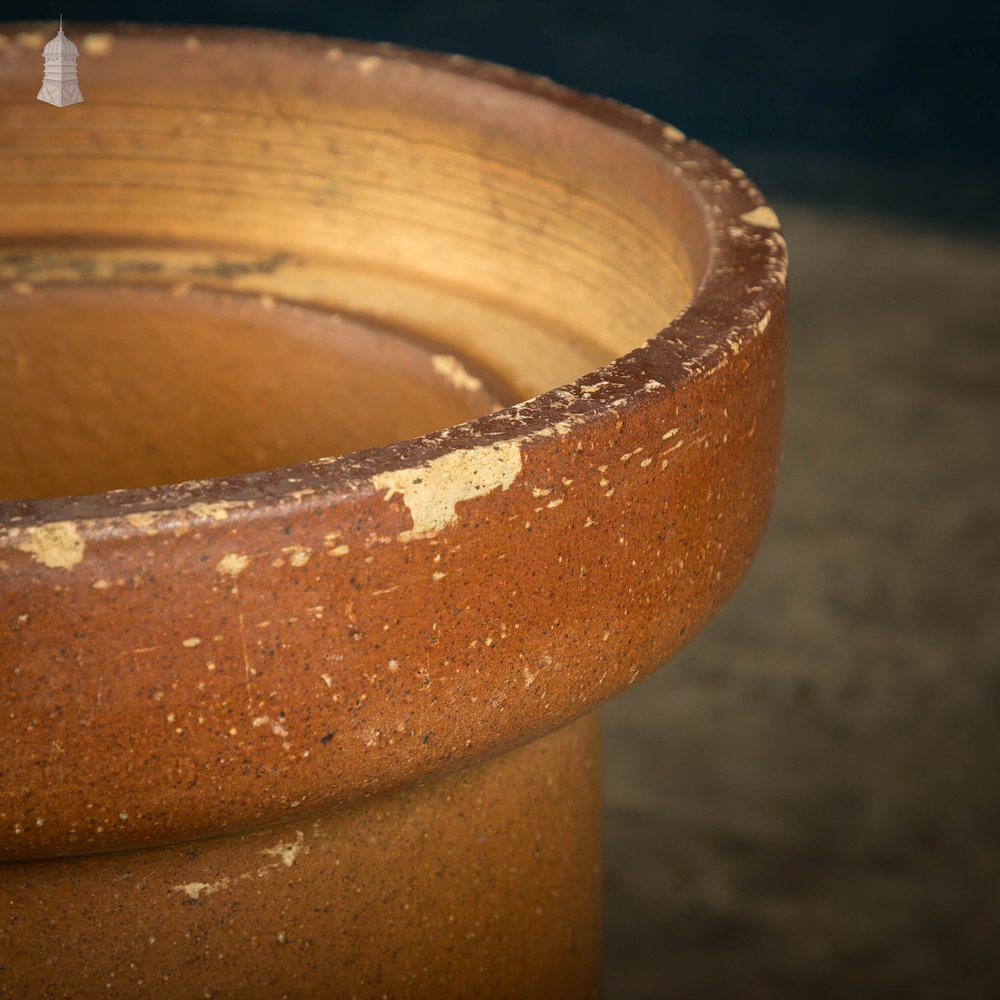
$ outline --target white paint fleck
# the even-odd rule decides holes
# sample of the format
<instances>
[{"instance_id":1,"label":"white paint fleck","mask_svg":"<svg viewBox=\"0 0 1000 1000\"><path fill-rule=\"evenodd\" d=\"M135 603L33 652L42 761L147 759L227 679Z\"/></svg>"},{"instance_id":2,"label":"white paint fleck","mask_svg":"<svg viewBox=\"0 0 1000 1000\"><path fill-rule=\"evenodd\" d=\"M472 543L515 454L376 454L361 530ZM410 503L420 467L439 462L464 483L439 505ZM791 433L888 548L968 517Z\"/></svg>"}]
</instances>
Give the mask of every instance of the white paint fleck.
<instances>
[{"instance_id":1,"label":"white paint fleck","mask_svg":"<svg viewBox=\"0 0 1000 1000\"><path fill-rule=\"evenodd\" d=\"M289 736L288 732L280 722L272 719L267 715L255 717L252 721L253 728L258 728L264 726L269 726L274 734L283 738Z\"/></svg>"},{"instance_id":2,"label":"white paint fleck","mask_svg":"<svg viewBox=\"0 0 1000 1000\"><path fill-rule=\"evenodd\" d=\"M246 555L234 553L230 553L225 556L215 565L218 572L235 577L244 571L249 563L249 559Z\"/></svg>"},{"instance_id":3,"label":"white paint fleck","mask_svg":"<svg viewBox=\"0 0 1000 1000\"><path fill-rule=\"evenodd\" d=\"M345 544L341 544L332 549L332 554L337 557L342 557L349 554L350 550L349 546Z\"/></svg>"},{"instance_id":4,"label":"white paint fleck","mask_svg":"<svg viewBox=\"0 0 1000 1000\"><path fill-rule=\"evenodd\" d=\"M483 382L470 374L458 358L451 355L436 354L432 356L431 361L434 371L448 382L456 390L470 393L481 391Z\"/></svg>"},{"instance_id":5,"label":"white paint fleck","mask_svg":"<svg viewBox=\"0 0 1000 1000\"><path fill-rule=\"evenodd\" d=\"M281 864L287 867L292 867L295 863L299 854L303 847L304 839L304 835L301 831L297 831L297 838L295 842L288 842L282 843L270 848L265 848L260 852L265 856L273 856L278 858ZM296 806L301 803L295 803Z\"/></svg>"},{"instance_id":6,"label":"white paint fleck","mask_svg":"<svg viewBox=\"0 0 1000 1000\"><path fill-rule=\"evenodd\" d=\"M662 135L668 142L678 143L686 141L686 134L678 128L669 124L665 124L662 129Z\"/></svg>"},{"instance_id":7,"label":"white paint fleck","mask_svg":"<svg viewBox=\"0 0 1000 1000\"><path fill-rule=\"evenodd\" d=\"M300 567L304 566L309 562L311 555L311 549L303 546L291 546L282 550L285 552L291 553L289 559L290 564L295 567Z\"/></svg>"},{"instance_id":8,"label":"white paint fleck","mask_svg":"<svg viewBox=\"0 0 1000 1000\"><path fill-rule=\"evenodd\" d=\"M101 579L96 580L91 584L92 588L100 590L107 589L111 586L110 582L106 579Z\"/></svg>"},{"instance_id":9,"label":"white paint fleck","mask_svg":"<svg viewBox=\"0 0 1000 1000\"><path fill-rule=\"evenodd\" d=\"M432 574L432 579L435 581L439 581L445 578L447 575L445 572L437 571Z\"/></svg>"},{"instance_id":10,"label":"white paint fleck","mask_svg":"<svg viewBox=\"0 0 1000 1000\"><path fill-rule=\"evenodd\" d=\"M275 857L277 860L233 877L223 877L213 882L201 882L195 881L173 886L171 891L182 893L191 899L197 900L204 896L209 896L246 881L263 878L282 867L293 867L301 853L309 854L309 848L304 845L304 831L296 831L296 838L294 842L282 842L270 848L262 849L261 854L266 857Z\"/></svg>"},{"instance_id":11,"label":"white paint fleck","mask_svg":"<svg viewBox=\"0 0 1000 1000\"><path fill-rule=\"evenodd\" d=\"M361 59L358 64L358 69L361 74L365 76L369 76L377 70L382 63L382 59L378 56L374 55L370 55Z\"/></svg>"},{"instance_id":12,"label":"white paint fleck","mask_svg":"<svg viewBox=\"0 0 1000 1000\"><path fill-rule=\"evenodd\" d=\"M197 502L188 506L187 510L196 517L210 519L219 521L227 519L229 515L228 505L224 502L212 503Z\"/></svg>"},{"instance_id":13,"label":"white paint fleck","mask_svg":"<svg viewBox=\"0 0 1000 1000\"><path fill-rule=\"evenodd\" d=\"M764 228L775 229L780 228L780 223L776 214L770 206L762 205L741 215L741 221L750 225L757 226Z\"/></svg>"},{"instance_id":14,"label":"white paint fleck","mask_svg":"<svg viewBox=\"0 0 1000 1000\"><path fill-rule=\"evenodd\" d=\"M228 886L231 881L227 878L223 878L214 883L194 882L174 886L172 891L183 891L189 898L197 900L203 895L210 895Z\"/></svg>"},{"instance_id":15,"label":"white paint fleck","mask_svg":"<svg viewBox=\"0 0 1000 1000\"><path fill-rule=\"evenodd\" d=\"M199 637L191 637L183 640L182 645L188 648L194 648L200 645L202 641Z\"/></svg>"}]
</instances>

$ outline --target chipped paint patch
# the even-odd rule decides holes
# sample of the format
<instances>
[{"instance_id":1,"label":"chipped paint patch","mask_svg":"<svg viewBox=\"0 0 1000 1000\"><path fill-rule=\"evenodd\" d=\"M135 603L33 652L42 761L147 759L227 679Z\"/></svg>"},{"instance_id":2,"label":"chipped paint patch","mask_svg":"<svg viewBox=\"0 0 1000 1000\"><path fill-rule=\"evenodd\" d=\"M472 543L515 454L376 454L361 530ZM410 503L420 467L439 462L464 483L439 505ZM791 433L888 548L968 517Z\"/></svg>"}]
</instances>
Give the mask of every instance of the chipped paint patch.
<instances>
[{"instance_id":1,"label":"chipped paint patch","mask_svg":"<svg viewBox=\"0 0 1000 1000\"><path fill-rule=\"evenodd\" d=\"M758 206L758 207L741 215L741 221L750 225L773 229L780 229L780 224L776 213L768 206Z\"/></svg>"},{"instance_id":2,"label":"chipped paint patch","mask_svg":"<svg viewBox=\"0 0 1000 1000\"><path fill-rule=\"evenodd\" d=\"M679 143L687 141L686 134L678 128L669 124L665 124L662 129L662 135L668 142Z\"/></svg>"},{"instance_id":3,"label":"chipped paint patch","mask_svg":"<svg viewBox=\"0 0 1000 1000\"><path fill-rule=\"evenodd\" d=\"M182 645L187 648L195 648L201 644L202 640L197 637L191 637L183 640Z\"/></svg>"},{"instance_id":4,"label":"chipped paint patch","mask_svg":"<svg viewBox=\"0 0 1000 1000\"><path fill-rule=\"evenodd\" d=\"M189 898L197 900L203 895L210 895L229 886L232 880L228 878L223 878L212 883L194 882L173 886L173 891L178 892L184 892Z\"/></svg>"},{"instance_id":5,"label":"chipped paint patch","mask_svg":"<svg viewBox=\"0 0 1000 1000\"><path fill-rule=\"evenodd\" d=\"M225 556L215 565L218 572L235 577L244 571L249 562L249 558L245 555L234 553L230 553Z\"/></svg>"},{"instance_id":6,"label":"chipped paint patch","mask_svg":"<svg viewBox=\"0 0 1000 1000\"><path fill-rule=\"evenodd\" d=\"M361 59L358 64L358 70L363 76L368 76L375 72L380 66L382 62L381 56L371 55Z\"/></svg>"},{"instance_id":7,"label":"chipped paint patch","mask_svg":"<svg viewBox=\"0 0 1000 1000\"><path fill-rule=\"evenodd\" d=\"M270 716L265 715L256 717L252 721L253 728L258 728L264 726L269 726L273 734L283 738L287 738L289 734L280 721L273 720Z\"/></svg>"},{"instance_id":8,"label":"chipped paint patch","mask_svg":"<svg viewBox=\"0 0 1000 1000\"><path fill-rule=\"evenodd\" d=\"M19 551L30 554L34 560L50 568L71 569L84 558L85 543L79 532L75 523L71 521L62 521L25 529L25 537L15 545Z\"/></svg>"},{"instance_id":9,"label":"chipped paint patch","mask_svg":"<svg viewBox=\"0 0 1000 1000\"><path fill-rule=\"evenodd\" d=\"M429 461L426 465L378 474L371 479L374 489L384 492L384 499L389 502L395 494L401 496L412 517L413 527L398 534L398 540L405 541L432 536L457 520L456 505L463 501L486 495L498 489L507 490L521 470L522 460L519 441L507 441L449 453Z\"/></svg>"},{"instance_id":10,"label":"chipped paint patch","mask_svg":"<svg viewBox=\"0 0 1000 1000\"><path fill-rule=\"evenodd\" d=\"M261 853L266 856L274 856L278 858L281 864L287 867L292 867L295 863L299 854L303 848L304 836L301 831L297 831L297 838L295 842L278 844L274 847L262 849Z\"/></svg>"},{"instance_id":11,"label":"chipped paint patch","mask_svg":"<svg viewBox=\"0 0 1000 1000\"><path fill-rule=\"evenodd\" d=\"M105 56L110 53L113 45L113 36L108 33L89 33L84 36L82 40L82 49L85 54L93 56Z\"/></svg>"},{"instance_id":12,"label":"chipped paint patch","mask_svg":"<svg viewBox=\"0 0 1000 1000\"><path fill-rule=\"evenodd\" d=\"M331 550L332 554L337 557L342 557L347 555L350 551L349 545L343 544L335 547Z\"/></svg>"},{"instance_id":13,"label":"chipped paint patch","mask_svg":"<svg viewBox=\"0 0 1000 1000\"><path fill-rule=\"evenodd\" d=\"M448 382L456 390L470 393L482 390L482 381L470 374L458 358L451 355L438 354L432 356L431 361L434 371Z\"/></svg>"},{"instance_id":14,"label":"chipped paint patch","mask_svg":"<svg viewBox=\"0 0 1000 1000\"><path fill-rule=\"evenodd\" d=\"M278 860L233 877L223 877L213 882L191 882L173 886L171 891L182 893L190 899L197 900L204 896L209 896L246 881L263 878L283 866L289 868L293 866L301 853L309 854L309 848L304 845L304 831L296 831L296 838L294 842L282 842L270 848L262 849L261 854L267 857L274 857Z\"/></svg>"}]
</instances>

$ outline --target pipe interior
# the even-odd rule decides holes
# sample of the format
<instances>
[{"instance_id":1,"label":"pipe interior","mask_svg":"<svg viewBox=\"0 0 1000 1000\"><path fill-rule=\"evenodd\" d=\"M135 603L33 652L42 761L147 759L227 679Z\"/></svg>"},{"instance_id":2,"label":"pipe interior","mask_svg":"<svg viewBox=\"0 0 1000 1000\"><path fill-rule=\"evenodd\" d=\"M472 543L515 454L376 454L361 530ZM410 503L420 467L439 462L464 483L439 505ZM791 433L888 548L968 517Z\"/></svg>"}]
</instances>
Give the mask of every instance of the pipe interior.
<instances>
[{"instance_id":1,"label":"pipe interior","mask_svg":"<svg viewBox=\"0 0 1000 1000\"><path fill-rule=\"evenodd\" d=\"M24 97L41 68L40 48L11 38L0 66L0 428L0 499L53 496L235 474L380 445L459 422L565 383L637 347L668 323L690 298L705 263L699 214L655 150L591 117L531 95L384 51L207 32L115 35L104 54L80 38L82 104L60 109Z\"/></svg>"}]
</instances>

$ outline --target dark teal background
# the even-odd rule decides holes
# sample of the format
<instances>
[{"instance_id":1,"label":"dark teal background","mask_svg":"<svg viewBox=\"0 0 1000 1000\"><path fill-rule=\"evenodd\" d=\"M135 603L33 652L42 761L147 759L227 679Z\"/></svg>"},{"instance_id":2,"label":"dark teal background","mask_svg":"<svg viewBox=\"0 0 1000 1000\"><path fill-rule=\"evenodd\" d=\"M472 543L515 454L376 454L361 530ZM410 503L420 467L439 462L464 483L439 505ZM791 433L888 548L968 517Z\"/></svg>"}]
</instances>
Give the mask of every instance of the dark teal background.
<instances>
[{"instance_id":1,"label":"dark teal background","mask_svg":"<svg viewBox=\"0 0 1000 1000\"><path fill-rule=\"evenodd\" d=\"M962 1L936 5L895 0L843 0L837 3L748 3L729 0L594 3L577 0L473 0L461 4L442 0L323 4L301 0L176 0L111 3L52 0L52 9L40 3L0 3L2 19L46 19L58 16L60 3L67 21L120 20L248 25L378 40L466 54L545 74L569 86L614 97L663 117L741 164L770 195L854 206L988 230L999 220L992 188L998 178L1000 3Z\"/></svg>"}]
</instances>

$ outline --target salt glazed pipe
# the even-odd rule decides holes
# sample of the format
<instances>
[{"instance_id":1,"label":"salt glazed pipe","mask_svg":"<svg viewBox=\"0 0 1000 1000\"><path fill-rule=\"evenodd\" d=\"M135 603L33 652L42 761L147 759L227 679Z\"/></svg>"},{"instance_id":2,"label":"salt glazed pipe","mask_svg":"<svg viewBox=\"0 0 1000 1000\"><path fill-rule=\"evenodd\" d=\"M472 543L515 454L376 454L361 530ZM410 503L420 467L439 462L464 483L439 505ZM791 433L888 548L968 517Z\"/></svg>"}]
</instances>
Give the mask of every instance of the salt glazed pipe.
<instances>
[{"instance_id":1,"label":"salt glazed pipe","mask_svg":"<svg viewBox=\"0 0 1000 1000\"><path fill-rule=\"evenodd\" d=\"M600 990L600 704L649 675L697 632L735 589L761 537L775 484L783 393L786 251L775 214L739 169L650 115L502 67L399 48L250 30L110 25L73 29L87 102L58 110L34 99L50 26L0 24L0 600L0 997L586 997Z\"/></svg>"}]
</instances>

